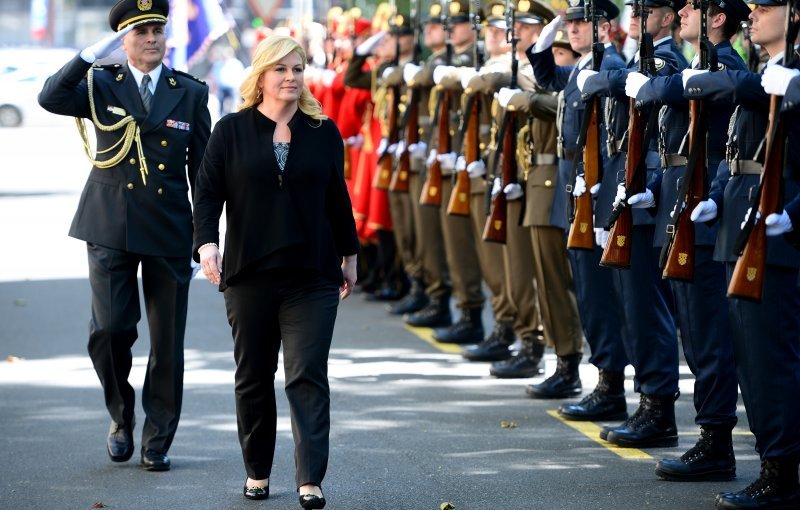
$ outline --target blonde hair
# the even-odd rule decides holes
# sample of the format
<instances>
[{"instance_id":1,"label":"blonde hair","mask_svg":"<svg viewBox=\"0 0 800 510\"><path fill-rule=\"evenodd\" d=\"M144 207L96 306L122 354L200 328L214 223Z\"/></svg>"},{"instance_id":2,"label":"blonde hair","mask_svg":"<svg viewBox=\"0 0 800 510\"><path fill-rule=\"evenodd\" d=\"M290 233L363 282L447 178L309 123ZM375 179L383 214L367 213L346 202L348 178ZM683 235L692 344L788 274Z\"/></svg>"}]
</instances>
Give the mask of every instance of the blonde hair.
<instances>
[{"instance_id":1,"label":"blonde hair","mask_svg":"<svg viewBox=\"0 0 800 510\"><path fill-rule=\"evenodd\" d=\"M260 79L264 72L277 65L279 61L294 51L300 56L304 69L307 61L306 53L298 42L290 37L279 35L272 35L263 40L257 47L253 59L251 72L243 82L240 88L240 93L243 100L238 109L240 111L258 105L262 100L262 93L259 83ZM323 120L328 118L322 114L321 105L311 93L308 86L304 84L298 102L298 106L301 111L312 118L318 120Z\"/></svg>"}]
</instances>

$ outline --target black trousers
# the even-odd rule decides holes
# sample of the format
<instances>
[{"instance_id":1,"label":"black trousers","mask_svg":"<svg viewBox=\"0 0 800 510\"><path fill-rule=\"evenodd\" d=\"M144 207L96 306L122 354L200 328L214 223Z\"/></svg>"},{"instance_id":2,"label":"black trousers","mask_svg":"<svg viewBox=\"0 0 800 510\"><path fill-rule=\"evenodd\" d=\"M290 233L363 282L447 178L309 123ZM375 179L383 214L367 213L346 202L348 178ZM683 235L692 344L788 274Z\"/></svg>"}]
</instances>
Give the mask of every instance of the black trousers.
<instances>
[{"instance_id":1,"label":"black trousers","mask_svg":"<svg viewBox=\"0 0 800 510\"><path fill-rule=\"evenodd\" d=\"M235 386L238 433L247 475L254 480L270 477L275 448L277 414L274 385L280 347L283 343L285 380L285 390L290 406L292 429L295 445L296 487L309 483L320 485L325 475L328 461L330 420L330 394L327 375L327 363L338 306L338 283L306 272L267 270L250 276L225 289L225 300L234 342L234 354L236 363Z\"/></svg>"},{"instance_id":2,"label":"black trousers","mask_svg":"<svg viewBox=\"0 0 800 510\"><path fill-rule=\"evenodd\" d=\"M137 325L141 317L137 271L140 264L142 269L142 287L150 333L151 346L143 389L142 402L146 417L142 433L142 448L166 453L171 444L178 425L182 402L184 355L183 351L189 286L192 273L189 257L171 258L145 256L87 243L90 282L92 293L92 315L88 347L90 356L103 388L106 406L113 420L121 424L133 424L135 398L133 389L128 381L132 363L131 348L138 336Z\"/></svg>"}]
</instances>

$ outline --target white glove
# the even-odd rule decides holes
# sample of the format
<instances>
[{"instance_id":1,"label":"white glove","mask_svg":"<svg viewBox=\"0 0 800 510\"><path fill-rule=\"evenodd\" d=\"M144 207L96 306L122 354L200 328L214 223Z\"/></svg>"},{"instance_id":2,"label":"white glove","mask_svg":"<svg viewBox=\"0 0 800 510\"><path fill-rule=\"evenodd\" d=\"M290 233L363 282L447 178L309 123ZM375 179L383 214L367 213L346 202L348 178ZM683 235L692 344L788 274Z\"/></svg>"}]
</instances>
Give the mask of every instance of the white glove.
<instances>
[{"instance_id":1,"label":"white glove","mask_svg":"<svg viewBox=\"0 0 800 510\"><path fill-rule=\"evenodd\" d=\"M607 243L610 236L610 232L602 228L594 228L595 241L596 245L604 249Z\"/></svg>"},{"instance_id":2,"label":"white glove","mask_svg":"<svg viewBox=\"0 0 800 510\"><path fill-rule=\"evenodd\" d=\"M394 143L389 145L386 148L386 153L390 155L394 155L396 153L398 144L396 143Z\"/></svg>"},{"instance_id":3,"label":"white glove","mask_svg":"<svg viewBox=\"0 0 800 510\"><path fill-rule=\"evenodd\" d=\"M102 39L94 44L81 51L80 55L83 60L89 63L93 63L97 60L107 57L116 49L121 46L122 38L134 28L135 24L131 24L123 29Z\"/></svg>"},{"instance_id":4,"label":"white glove","mask_svg":"<svg viewBox=\"0 0 800 510\"><path fill-rule=\"evenodd\" d=\"M437 155L436 158L439 162L442 170L453 170L455 167L457 156L456 152L444 153L446 154Z\"/></svg>"},{"instance_id":5,"label":"white glove","mask_svg":"<svg viewBox=\"0 0 800 510\"><path fill-rule=\"evenodd\" d=\"M583 92L584 86L587 80L591 77L598 74L597 71L586 69L582 69L578 74L576 78L576 83L578 88L580 92Z\"/></svg>"},{"instance_id":6,"label":"white glove","mask_svg":"<svg viewBox=\"0 0 800 510\"><path fill-rule=\"evenodd\" d=\"M506 108L510 101L512 97L519 93L522 93L521 89L515 88L502 87L496 94L499 106L503 108Z\"/></svg>"},{"instance_id":7,"label":"white glove","mask_svg":"<svg viewBox=\"0 0 800 510\"><path fill-rule=\"evenodd\" d=\"M396 145L394 153L394 156L399 159L405 151L406 147L405 141L404 140L400 140Z\"/></svg>"},{"instance_id":8,"label":"white glove","mask_svg":"<svg viewBox=\"0 0 800 510\"><path fill-rule=\"evenodd\" d=\"M459 156L456 161L455 169L457 172L461 172L466 171L466 161L464 156Z\"/></svg>"},{"instance_id":9,"label":"white glove","mask_svg":"<svg viewBox=\"0 0 800 510\"><path fill-rule=\"evenodd\" d=\"M584 177L581 175L577 175L575 185L572 193L575 198L579 197L583 195L586 191L586 183ZM597 183L590 188L590 193L592 197L596 196L600 189L602 183Z\"/></svg>"},{"instance_id":10,"label":"white glove","mask_svg":"<svg viewBox=\"0 0 800 510\"><path fill-rule=\"evenodd\" d=\"M356 55L364 56L369 55L387 34L384 30L371 36L357 47L355 51Z\"/></svg>"},{"instance_id":11,"label":"white glove","mask_svg":"<svg viewBox=\"0 0 800 510\"><path fill-rule=\"evenodd\" d=\"M439 65L434 69L433 74L433 80L436 85L440 84L447 75L453 74L457 72L457 68L453 66Z\"/></svg>"},{"instance_id":12,"label":"white glove","mask_svg":"<svg viewBox=\"0 0 800 510\"><path fill-rule=\"evenodd\" d=\"M382 155L388 147L389 143L387 138L382 138L378 146L377 151L376 151L378 155Z\"/></svg>"},{"instance_id":13,"label":"white glove","mask_svg":"<svg viewBox=\"0 0 800 510\"><path fill-rule=\"evenodd\" d=\"M511 183L506 185L503 190L506 195L507 200L516 200L520 199L523 195L523 190L521 186L517 183Z\"/></svg>"},{"instance_id":14,"label":"white glove","mask_svg":"<svg viewBox=\"0 0 800 510\"><path fill-rule=\"evenodd\" d=\"M472 67L462 67L459 72L462 88L466 89L471 79L479 73Z\"/></svg>"},{"instance_id":15,"label":"white glove","mask_svg":"<svg viewBox=\"0 0 800 510\"><path fill-rule=\"evenodd\" d=\"M486 173L486 167L484 162L480 159L472 162L467 165L466 170L470 178L476 178L484 176Z\"/></svg>"},{"instance_id":16,"label":"white glove","mask_svg":"<svg viewBox=\"0 0 800 510\"><path fill-rule=\"evenodd\" d=\"M699 203L691 213L690 218L693 222L707 222L717 217L718 211L717 205L713 200L709 199Z\"/></svg>"},{"instance_id":17,"label":"white glove","mask_svg":"<svg viewBox=\"0 0 800 510\"><path fill-rule=\"evenodd\" d=\"M613 207L618 207L618 205L624 202L626 197L627 192L626 188L624 184L620 183L617 188L617 192L615 198L613 202Z\"/></svg>"},{"instance_id":18,"label":"white glove","mask_svg":"<svg viewBox=\"0 0 800 510\"><path fill-rule=\"evenodd\" d=\"M409 62L404 65L403 72L403 77L405 82L409 83L413 82L417 74L422 70L422 66L416 65Z\"/></svg>"},{"instance_id":19,"label":"white glove","mask_svg":"<svg viewBox=\"0 0 800 510\"><path fill-rule=\"evenodd\" d=\"M436 149L432 149L429 154L426 161L426 165L429 167L433 165L433 164L437 159L437 151Z\"/></svg>"},{"instance_id":20,"label":"white glove","mask_svg":"<svg viewBox=\"0 0 800 510\"><path fill-rule=\"evenodd\" d=\"M408 149L411 156L412 157L419 160L424 160L426 155L427 146L425 142L416 142L418 143L413 143L409 145Z\"/></svg>"},{"instance_id":21,"label":"white glove","mask_svg":"<svg viewBox=\"0 0 800 510\"><path fill-rule=\"evenodd\" d=\"M785 95L791 80L800 74L799 70L787 68L776 64L767 67L762 76L761 80L761 84L767 94L781 96Z\"/></svg>"},{"instance_id":22,"label":"white glove","mask_svg":"<svg viewBox=\"0 0 800 510\"><path fill-rule=\"evenodd\" d=\"M558 29L561 23L561 16L557 16L543 28L535 44L534 53L540 53L550 49L556 37Z\"/></svg>"},{"instance_id":23,"label":"white glove","mask_svg":"<svg viewBox=\"0 0 800 510\"><path fill-rule=\"evenodd\" d=\"M687 84L690 79L695 76L709 72L708 70L700 69L685 69L681 72L682 76L682 81L685 90L687 88Z\"/></svg>"},{"instance_id":24,"label":"white glove","mask_svg":"<svg viewBox=\"0 0 800 510\"><path fill-rule=\"evenodd\" d=\"M636 98L642 86L648 82L650 78L643 74L638 72L632 72L628 74L626 80L625 91L626 95L631 98Z\"/></svg>"},{"instance_id":25,"label":"white glove","mask_svg":"<svg viewBox=\"0 0 800 510\"><path fill-rule=\"evenodd\" d=\"M495 177L493 183L492 189L491 191L491 195L493 198L497 196L502 190L502 185L501 180L499 177Z\"/></svg>"},{"instance_id":26,"label":"white glove","mask_svg":"<svg viewBox=\"0 0 800 510\"><path fill-rule=\"evenodd\" d=\"M775 236L784 234L793 230L793 226L790 218L784 209L781 214L771 213L773 214L768 215L765 221L766 233L767 236ZM748 208L743 221L741 224L741 229L744 229L751 213L751 208ZM757 211L756 216L756 222L760 220L761 216L760 212Z\"/></svg>"},{"instance_id":27,"label":"white glove","mask_svg":"<svg viewBox=\"0 0 800 510\"><path fill-rule=\"evenodd\" d=\"M655 198L652 192L649 188L645 188L645 192L635 194L628 199L628 204L633 208L643 208L645 209L654 207L656 204Z\"/></svg>"},{"instance_id":28,"label":"white glove","mask_svg":"<svg viewBox=\"0 0 800 510\"><path fill-rule=\"evenodd\" d=\"M348 146L358 149L362 146L364 142L364 138L361 134L353 136L347 138L346 142Z\"/></svg>"},{"instance_id":29,"label":"white glove","mask_svg":"<svg viewBox=\"0 0 800 510\"><path fill-rule=\"evenodd\" d=\"M387 66L383 71L381 76L383 80L385 80L395 71L395 67L393 66Z\"/></svg>"},{"instance_id":30,"label":"white glove","mask_svg":"<svg viewBox=\"0 0 800 510\"><path fill-rule=\"evenodd\" d=\"M336 76L336 71L330 69L326 69L321 72L321 83L326 87L330 87Z\"/></svg>"}]
</instances>

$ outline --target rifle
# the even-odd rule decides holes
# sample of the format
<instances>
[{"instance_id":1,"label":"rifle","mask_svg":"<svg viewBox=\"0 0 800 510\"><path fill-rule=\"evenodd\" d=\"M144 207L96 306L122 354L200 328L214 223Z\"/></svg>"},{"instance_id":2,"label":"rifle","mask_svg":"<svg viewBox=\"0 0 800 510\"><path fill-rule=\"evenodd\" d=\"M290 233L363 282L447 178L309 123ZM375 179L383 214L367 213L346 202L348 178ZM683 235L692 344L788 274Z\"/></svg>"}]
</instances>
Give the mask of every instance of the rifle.
<instances>
[{"instance_id":1,"label":"rifle","mask_svg":"<svg viewBox=\"0 0 800 510\"><path fill-rule=\"evenodd\" d=\"M437 139L437 154L445 154L450 152L451 144L449 124L449 116L451 93L440 86L436 86L440 89L439 103L435 116ZM421 205L441 207L442 172L440 163L437 158L432 163L427 173L426 179L423 185L420 200ZM441 19L446 35L446 65L452 65L453 47L451 37L451 27L449 21L449 13L446 0L442 0Z\"/></svg>"},{"instance_id":2,"label":"rifle","mask_svg":"<svg viewBox=\"0 0 800 510\"><path fill-rule=\"evenodd\" d=\"M378 170L375 174L373 181L373 188L380 190L387 190L389 189L393 163L391 155L387 149L398 142L398 132L397 123L398 107L400 99L400 91L398 86L391 86L388 90L390 97L390 101L388 121L389 130L387 137L388 142L383 152L379 155L378 166ZM400 33L400 27L396 27L395 18L397 12L395 2L391 1L391 13L389 17L389 32L395 34L395 55L392 64L395 68L399 65L399 61L400 45L399 41Z\"/></svg>"},{"instance_id":3,"label":"rifle","mask_svg":"<svg viewBox=\"0 0 800 510\"><path fill-rule=\"evenodd\" d=\"M507 223L507 201L504 189L506 185L517 181L517 163L516 159L517 145L517 112L506 110L503 116L497 140L502 141L502 151L495 151L492 175L496 175L497 161L502 153L501 182L501 191L492 199L491 212L486 222L482 237L484 241L502 243L506 243ZM517 78L518 64L516 47L519 40L516 36L514 28L515 20L515 9L509 0L506 0L506 40L511 43L511 81L509 88L517 88ZM491 194L487 189L487 196Z\"/></svg>"},{"instance_id":4,"label":"rifle","mask_svg":"<svg viewBox=\"0 0 800 510\"><path fill-rule=\"evenodd\" d=\"M765 143L765 157L759 186L748 219L737 240L735 251L739 255L727 291L727 296L760 302L762 297L767 257L767 244L765 220L769 214L783 212L783 173L786 147L785 140L787 132L781 114L782 96L771 95L768 128ZM800 25L793 20L798 16L798 0L792 0L787 3L787 17L785 27L785 51L782 64L787 67L793 67L796 62L794 47ZM760 221L756 222L756 205L761 216Z\"/></svg>"},{"instance_id":5,"label":"rifle","mask_svg":"<svg viewBox=\"0 0 800 510\"><path fill-rule=\"evenodd\" d=\"M480 101L478 94L474 94L467 100L467 105L462 116L462 124L465 123L461 139L463 144L465 160L467 165L479 159L479 143ZM469 174L465 170L456 173L456 182L450 197L447 211L448 215L469 216L470 212L470 204L469 199L470 195L471 181ZM475 72L480 71L482 60L478 44L479 34L481 29L480 20L480 0L475 0L474 7L470 4L472 28L476 34L476 42L473 48L473 53Z\"/></svg>"},{"instance_id":6,"label":"rifle","mask_svg":"<svg viewBox=\"0 0 800 510\"><path fill-rule=\"evenodd\" d=\"M667 235L661 253L660 264L663 269L662 278L693 282L695 263L695 226L690 217L691 211L702 201L707 199L708 193L706 150L709 121L707 106L705 100L691 99L689 108L690 124L688 133L689 155L686 170L672 215L673 217L667 227ZM709 0L694 0L693 7L700 10L699 56L701 69L717 70L716 50L707 37L707 12Z\"/></svg>"},{"instance_id":7,"label":"rifle","mask_svg":"<svg viewBox=\"0 0 800 510\"><path fill-rule=\"evenodd\" d=\"M751 26L749 21L743 21L741 24L743 38L748 44L748 55L747 62L748 70L753 73L758 73L758 69L760 61L760 51L752 41L750 34L750 30Z\"/></svg>"},{"instance_id":8,"label":"rifle","mask_svg":"<svg viewBox=\"0 0 800 510\"><path fill-rule=\"evenodd\" d=\"M570 201L571 209L570 220L571 224L567 242L567 248L594 250L593 211L593 204L591 194L588 190L601 181L602 177L601 131L602 107L601 98L596 95L589 99L585 111L577 146L582 149L582 157L584 168L584 179L586 183L587 192L580 196ZM584 7L584 20L592 22L592 66L595 71L599 70L602 62L604 47L598 40L598 26L599 18L596 13L595 0L585 0ZM572 175L567 190L571 198L572 184L575 180L579 159L577 154L573 164Z\"/></svg>"},{"instance_id":9,"label":"rifle","mask_svg":"<svg viewBox=\"0 0 800 510\"><path fill-rule=\"evenodd\" d=\"M616 205L609 216L607 223L611 230L600 261L600 266L621 269L630 269L632 250L631 236L633 228L633 216L631 208L627 206L627 199L644 190L647 172L646 157L651 131L656 119L652 109L648 113L637 110L635 106L636 102L634 98L629 99L628 149L625 165L625 173L626 199ZM652 35L647 32L647 19L650 12L644 5L644 0L634 0L632 17L640 17L639 57L639 73L655 76L654 55Z\"/></svg>"}]
</instances>

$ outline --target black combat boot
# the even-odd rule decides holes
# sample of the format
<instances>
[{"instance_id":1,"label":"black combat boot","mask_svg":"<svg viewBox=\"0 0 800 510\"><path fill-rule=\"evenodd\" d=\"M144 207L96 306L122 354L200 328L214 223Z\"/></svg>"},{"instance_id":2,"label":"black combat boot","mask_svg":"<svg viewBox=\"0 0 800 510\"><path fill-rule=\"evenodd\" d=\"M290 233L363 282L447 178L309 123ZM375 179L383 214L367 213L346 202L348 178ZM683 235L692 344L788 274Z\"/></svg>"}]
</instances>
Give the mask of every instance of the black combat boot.
<instances>
[{"instance_id":1,"label":"black combat boot","mask_svg":"<svg viewBox=\"0 0 800 510\"><path fill-rule=\"evenodd\" d=\"M628 418L624 387L624 372L610 371L599 368L599 381L594 390L577 403L572 404L566 403L560 406L558 412L560 416L567 420L582 421L607 421L624 420Z\"/></svg>"},{"instance_id":2,"label":"black combat boot","mask_svg":"<svg viewBox=\"0 0 800 510\"><path fill-rule=\"evenodd\" d=\"M437 298L430 298L429 304L422 309L414 313L404 315L404 322L410 326L419 327L447 327L452 323L452 319L450 309L450 295L446 294Z\"/></svg>"},{"instance_id":3,"label":"black combat boot","mask_svg":"<svg viewBox=\"0 0 800 510\"><path fill-rule=\"evenodd\" d=\"M731 426L717 427L701 426L701 436L696 444L678 459L664 459L658 462L655 471L656 475L667 480L680 481L727 481L732 480L736 477L735 459L732 445Z\"/></svg>"},{"instance_id":4,"label":"black combat boot","mask_svg":"<svg viewBox=\"0 0 800 510\"><path fill-rule=\"evenodd\" d=\"M674 404L676 395L659 396L642 394L636 419L627 421L624 427L610 429L606 440L619 446L637 448L668 447L677 446L678 442L677 428L675 421Z\"/></svg>"},{"instance_id":5,"label":"black combat boot","mask_svg":"<svg viewBox=\"0 0 800 510\"><path fill-rule=\"evenodd\" d=\"M721 493L716 498L716 506L717 510L756 509L768 509L772 510L785 509L800 509L800 486L798 482L798 458L774 458L762 460L760 478L744 489L735 493Z\"/></svg>"},{"instance_id":6,"label":"black combat boot","mask_svg":"<svg viewBox=\"0 0 800 510\"><path fill-rule=\"evenodd\" d=\"M555 373L541 383L527 386L526 391L527 395L532 398L552 399L573 397L580 394L582 390L581 380L579 374L579 366L582 355L578 353L570 355L558 357L557 366Z\"/></svg>"},{"instance_id":7,"label":"black combat boot","mask_svg":"<svg viewBox=\"0 0 800 510\"><path fill-rule=\"evenodd\" d=\"M461 344L475 344L482 341L484 336L484 331L482 323L482 308L462 310L461 318L454 324L448 327L435 330L432 335L435 340L442 343Z\"/></svg>"},{"instance_id":8,"label":"black combat boot","mask_svg":"<svg viewBox=\"0 0 800 510\"><path fill-rule=\"evenodd\" d=\"M411 286L409 291L405 298L395 304L387 305L387 313L394 315L402 315L408 313L414 313L424 308L429 302L428 296L424 293L424 284L421 279L413 278L411 281Z\"/></svg>"},{"instance_id":9,"label":"black combat boot","mask_svg":"<svg viewBox=\"0 0 800 510\"><path fill-rule=\"evenodd\" d=\"M518 353L506 360L493 363L490 369L490 375L500 378L527 378L534 377L543 373L541 366L541 362L544 351L544 344L541 338L524 338L522 341L522 346Z\"/></svg>"},{"instance_id":10,"label":"black combat boot","mask_svg":"<svg viewBox=\"0 0 800 510\"><path fill-rule=\"evenodd\" d=\"M469 361L501 361L509 359L512 355L510 348L516 339L513 330L513 323L506 321L498 321L487 338L477 345L469 346L462 351L462 356Z\"/></svg>"}]
</instances>

